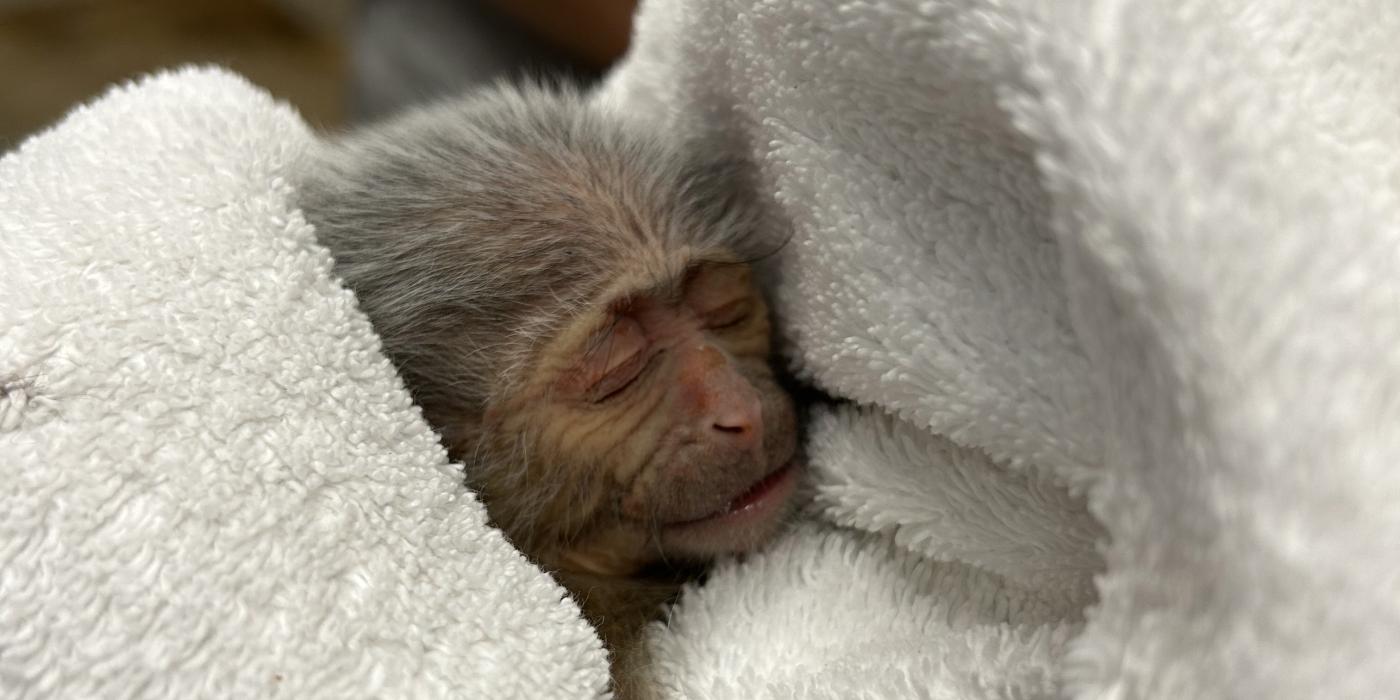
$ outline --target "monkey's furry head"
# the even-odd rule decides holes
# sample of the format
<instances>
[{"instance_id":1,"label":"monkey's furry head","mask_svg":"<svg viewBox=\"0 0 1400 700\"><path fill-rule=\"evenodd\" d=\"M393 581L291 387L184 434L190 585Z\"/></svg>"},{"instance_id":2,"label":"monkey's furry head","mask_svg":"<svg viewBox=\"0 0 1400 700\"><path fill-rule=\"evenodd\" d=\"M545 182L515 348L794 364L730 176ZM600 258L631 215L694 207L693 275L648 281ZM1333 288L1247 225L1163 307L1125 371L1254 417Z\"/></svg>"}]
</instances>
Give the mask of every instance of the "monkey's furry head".
<instances>
[{"instance_id":1,"label":"monkey's furry head","mask_svg":"<svg viewBox=\"0 0 1400 700\"><path fill-rule=\"evenodd\" d=\"M381 337L385 350L426 412L479 413L497 393L507 391L532 349L614 283L621 260L647 260L665 266L665 254L681 245L703 256L706 248L758 255L767 244L755 239L756 213L733 180L744 176L734 163L694 160L645 125L588 102L574 90L500 86L413 112L368 129L324 142L301 169L298 199L320 240L334 252L337 273L353 291Z\"/></svg>"},{"instance_id":2,"label":"monkey's furry head","mask_svg":"<svg viewBox=\"0 0 1400 700\"><path fill-rule=\"evenodd\" d=\"M300 167L299 204L336 260L335 271L355 293L412 394L508 538L543 563L593 575L627 576L661 557L705 557L755 546L779 527L797 473L795 409L771 367L771 324L765 303L744 260L772 250L742 169L685 155L702 151L585 100L575 92L501 87L439 105L325 143Z\"/></svg>"}]
</instances>

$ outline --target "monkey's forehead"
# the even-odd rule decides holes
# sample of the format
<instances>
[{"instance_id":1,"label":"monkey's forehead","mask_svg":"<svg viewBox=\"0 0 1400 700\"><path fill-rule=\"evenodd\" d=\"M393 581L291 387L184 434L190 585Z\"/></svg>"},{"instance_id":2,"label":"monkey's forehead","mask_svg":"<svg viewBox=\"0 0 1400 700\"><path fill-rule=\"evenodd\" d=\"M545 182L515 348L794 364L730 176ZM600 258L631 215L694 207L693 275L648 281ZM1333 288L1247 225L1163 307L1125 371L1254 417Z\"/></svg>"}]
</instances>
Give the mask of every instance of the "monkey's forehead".
<instances>
[{"instance_id":1,"label":"monkey's forehead","mask_svg":"<svg viewBox=\"0 0 1400 700\"><path fill-rule=\"evenodd\" d=\"M607 323L618 310L633 300L642 298L673 299L679 296L687 276L694 267L703 263L704 259L691 249L686 248L669 253L652 255L636 255L619 263L613 275L603 281L577 310L563 319L564 323L543 345L558 347L572 347L583 342Z\"/></svg>"},{"instance_id":2,"label":"monkey's forehead","mask_svg":"<svg viewBox=\"0 0 1400 700\"><path fill-rule=\"evenodd\" d=\"M710 265L730 265L743 264L733 252L722 248L699 248L685 247L656 258L638 257L619 267L616 275L605 281L575 312L564 317L561 324L549 337L540 339L540 350L581 347L588 339L609 326L613 316L638 299L653 299L668 303L679 303L687 283L698 270Z\"/></svg>"}]
</instances>

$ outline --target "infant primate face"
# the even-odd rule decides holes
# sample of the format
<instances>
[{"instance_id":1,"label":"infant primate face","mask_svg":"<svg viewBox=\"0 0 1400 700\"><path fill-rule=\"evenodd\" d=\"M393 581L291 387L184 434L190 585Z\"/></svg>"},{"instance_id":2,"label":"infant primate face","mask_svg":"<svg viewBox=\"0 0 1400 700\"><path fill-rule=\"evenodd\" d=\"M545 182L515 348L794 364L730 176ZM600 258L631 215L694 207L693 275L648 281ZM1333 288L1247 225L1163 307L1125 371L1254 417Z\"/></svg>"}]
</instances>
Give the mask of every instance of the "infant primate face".
<instances>
[{"instance_id":1,"label":"infant primate face","mask_svg":"<svg viewBox=\"0 0 1400 700\"><path fill-rule=\"evenodd\" d=\"M773 252L774 245L742 168L573 93L500 87L421 110L320 144L298 182L298 201L335 259L337 273L353 291L409 390L501 530L524 552L546 568L613 577L628 577L656 562L702 563L717 554L748 550L772 534L787 508L796 478L794 407L771 373L769 313L743 261Z\"/></svg>"},{"instance_id":2,"label":"infant primate face","mask_svg":"<svg viewBox=\"0 0 1400 700\"><path fill-rule=\"evenodd\" d=\"M748 551L771 536L785 514L797 479L795 413L791 397L776 383L770 364L770 325L767 308L747 265L724 260L722 253L710 257L679 255L649 271L620 278L608 301L578 318L540 350L536 380L487 415L506 418L497 428L499 436L529 434L524 449L538 455L530 461L539 479L522 482L535 493L540 519L564 526L555 555L543 557L552 565L603 575L628 575L658 559L702 561L722 553Z\"/></svg>"}]
</instances>

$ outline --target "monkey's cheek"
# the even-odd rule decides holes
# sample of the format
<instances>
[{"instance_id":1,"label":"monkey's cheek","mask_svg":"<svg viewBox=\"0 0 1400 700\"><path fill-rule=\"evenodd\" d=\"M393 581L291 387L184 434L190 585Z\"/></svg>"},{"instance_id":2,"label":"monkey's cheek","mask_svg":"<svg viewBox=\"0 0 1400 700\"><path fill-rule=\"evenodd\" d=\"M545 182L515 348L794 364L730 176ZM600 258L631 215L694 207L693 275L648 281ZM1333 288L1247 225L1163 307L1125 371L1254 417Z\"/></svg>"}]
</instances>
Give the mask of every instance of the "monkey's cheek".
<instances>
[{"instance_id":1,"label":"monkey's cheek","mask_svg":"<svg viewBox=\"0 0 1400 700\"><path fill-rule=\"evenodd\" d=\"M801 468L795 461L754 486L751 490L737 498L724 511L700 520L664 528L661 533L663 549L675 554L707 558L729 553L738 553L753 550L768 540L776 533L790 509Z\"/></svg>"}]
</instances>

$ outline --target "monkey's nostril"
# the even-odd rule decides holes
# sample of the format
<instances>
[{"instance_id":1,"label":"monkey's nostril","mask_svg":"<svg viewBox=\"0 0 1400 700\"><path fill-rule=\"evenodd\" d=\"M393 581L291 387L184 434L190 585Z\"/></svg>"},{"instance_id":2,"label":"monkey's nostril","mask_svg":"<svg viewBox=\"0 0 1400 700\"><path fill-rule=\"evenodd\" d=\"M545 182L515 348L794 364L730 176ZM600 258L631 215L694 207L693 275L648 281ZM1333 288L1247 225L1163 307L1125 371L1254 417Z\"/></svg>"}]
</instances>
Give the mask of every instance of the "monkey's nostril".
<instances>
[{"instance_id":1,"label":"monkey's nostril","mask_svg":"<svg viewBox=\"0 0 1400 700\"><path fill-rule=\"evenodd\" d=\"M759 413L755 407L743 406L733 406L726 412L710 413L710 426L720 433L724 434L725 440L749 440L754 437L760 425Z\"/></svg>"},{"instance_id":2,"label":"monkey's nostril","mask_svg":"<svg viewBox=\"0 0 1400 700\"><path fill-rule=\"evenodd\" d=\"M758 439L762 429L761 410L756 400L751 404L745 401L732 403L724 410L711 413L710 422L712 429L718 433L717 437L732 443L741 443L745 446Z\"/></svg>"},{"instance_id":3,"label":"monkey's nostril","mask_svg":"<svg viewBox=\"0 0 1400 700\"><path fill-rule=\"evenodd\" d=\"M747 420L716 420L712 421L713 435L716 441L731 448L746 451L755 448L760 440L757 423Z\"/></svg>"}]
</instances>

